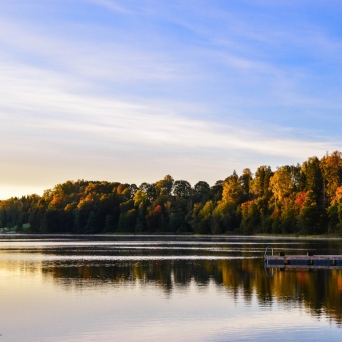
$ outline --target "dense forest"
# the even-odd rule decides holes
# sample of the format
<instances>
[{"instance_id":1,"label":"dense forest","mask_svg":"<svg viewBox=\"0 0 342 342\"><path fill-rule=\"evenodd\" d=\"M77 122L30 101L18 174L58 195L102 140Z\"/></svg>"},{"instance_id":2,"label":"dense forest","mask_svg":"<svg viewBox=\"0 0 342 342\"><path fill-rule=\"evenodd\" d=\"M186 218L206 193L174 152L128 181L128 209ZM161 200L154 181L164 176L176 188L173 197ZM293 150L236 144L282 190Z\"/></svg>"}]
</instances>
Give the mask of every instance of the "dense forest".
<instances>
[{"instance_id":1,"label":"dense forest","mask_svg":"<svg viewBox=\"0 0 342 342\"><path fill-rule=\"evenodd\" d=\"M167 233L223 234L227 233L252 234L260 233L285 234L297 233L308 234L342 233L342 152L336 151L321 158L312 157L301 164L279 167L273 172L269 166L260 166L254 174L247 167L239 176L235 171L225 179L217 181L212 187L206 181L200 181L192 187L186 180L175 180L169 175L152 184L144 183L140 185L101 181L68 181L45 191L42 196L31 195L0 201L0 227L13 227L19 232L24 230L33 233L63 233L86 234L109 233Z\"/></svg>"}]
</instances>

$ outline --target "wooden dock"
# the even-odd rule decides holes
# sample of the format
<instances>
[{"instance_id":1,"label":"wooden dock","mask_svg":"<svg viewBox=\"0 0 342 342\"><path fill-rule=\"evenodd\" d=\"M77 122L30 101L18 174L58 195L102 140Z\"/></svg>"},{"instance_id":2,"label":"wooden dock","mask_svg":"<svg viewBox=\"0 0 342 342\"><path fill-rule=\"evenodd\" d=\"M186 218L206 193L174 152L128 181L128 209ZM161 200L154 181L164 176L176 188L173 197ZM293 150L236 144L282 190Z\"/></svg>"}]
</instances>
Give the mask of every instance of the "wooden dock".
<instances>
[{"instance_id":1,"label":"wooden dock","mask_svg":"<svg viewBox=\"0 0 342 342\"><path fill-rule=\"evenodd\" d=\"M264 257L265 265L267 267L306 268L315 268L342 269L342 255L315 255L311 252L309 252L305 255L287 255L286 256L284 252L280 252L279 255L273 255L273 251L272 247L267 247ZM272 249L272 255L267 254L268 249Z\"/></svg>"}]
</instances>

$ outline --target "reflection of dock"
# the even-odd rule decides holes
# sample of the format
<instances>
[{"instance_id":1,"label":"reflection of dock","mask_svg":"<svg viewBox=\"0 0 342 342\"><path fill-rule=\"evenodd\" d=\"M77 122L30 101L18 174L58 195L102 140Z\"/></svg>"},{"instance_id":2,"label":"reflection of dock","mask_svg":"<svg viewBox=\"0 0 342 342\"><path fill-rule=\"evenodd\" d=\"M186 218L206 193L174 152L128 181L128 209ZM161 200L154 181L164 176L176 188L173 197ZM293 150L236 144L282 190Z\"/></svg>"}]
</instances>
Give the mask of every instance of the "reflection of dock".
<instances>
[{"instance_id":1,"label":"reflection of dock","mask_svg":"<svg viewBox=\"0 0 342 342\"><path fill-rule=\"evenodd\" d=\"M279 255L273 255L273 247L267 247L265 252L264 259L266 268L267 267L295 268L326 269L342 269L342 255L315 255L311 252L309 252L305 255L287 255L286 256L284 252L280 252ZM267 254L268 249L272 249L272 255Z\"/></svg>"}]
</instances>

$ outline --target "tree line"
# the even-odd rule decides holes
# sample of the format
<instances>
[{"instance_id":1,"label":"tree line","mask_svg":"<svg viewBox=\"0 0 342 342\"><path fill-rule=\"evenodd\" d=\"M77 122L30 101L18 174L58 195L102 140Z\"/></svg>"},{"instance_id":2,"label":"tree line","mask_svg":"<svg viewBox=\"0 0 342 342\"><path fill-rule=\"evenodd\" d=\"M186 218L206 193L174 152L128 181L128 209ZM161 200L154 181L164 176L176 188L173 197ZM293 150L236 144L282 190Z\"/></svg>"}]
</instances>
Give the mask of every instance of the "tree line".
<instances>
[{"instance_id":1,"label":"tree line","mask_svg":"<svg viewBox=\"0 0 342 342\"><path fill-rule=\"evenodd\" d=\"M240 176L235 172L223 180L219 180L211 187L206 181L200 181L193 186L186 180L175 180L169 175L154 183L144 183L140 185L115 182L78 180L65 182L45 191L41 197L35 194L0 201L0 227L13 227L22 232L23 224L29 223L28 233L63 233L86 234L109 233L178 233L213 234L235 233L244 234L269 233L276 234L289 234L293 233L308 234L342 233L342 152L336 151L321 158L311 157L301 164L280 166L273 172L269 166L260 166L254 174L246 167Z\"/></svg>"}]
</instances>

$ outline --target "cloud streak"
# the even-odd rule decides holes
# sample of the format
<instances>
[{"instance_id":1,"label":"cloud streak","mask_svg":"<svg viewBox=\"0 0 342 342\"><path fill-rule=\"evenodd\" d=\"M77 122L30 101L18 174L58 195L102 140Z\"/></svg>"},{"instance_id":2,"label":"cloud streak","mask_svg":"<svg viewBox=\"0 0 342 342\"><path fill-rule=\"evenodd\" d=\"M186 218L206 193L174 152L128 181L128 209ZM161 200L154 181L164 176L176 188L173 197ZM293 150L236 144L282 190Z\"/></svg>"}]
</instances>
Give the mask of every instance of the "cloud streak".
<instances>
[{"instance_id":1,"label":"cloud streak","mask_svg":"<svg viewBox=\"0 0 342 342\"><path fill-rule=\"evenodd\" d=\"M203 179L212 183L229 175L234 169L255 168L262 164L278 165L300 162L313 155L319 156L342 147L339 131L341 103L339 90L341 37L329 33L330 26L314 20L302 19L287 6L281 16L277 5L245 2L245 8L233 3L224 5L198 3L135 1L88 0L63 2L51 1L48 7L44 1L38 0L34 7L26 4L29 14L15 12L11 5L2 4L0 20L6 29L0 32L0 150L1 156L0 189L18 186L51 186L55 183L78 178L103 179L133 182L154 181L167 173L194 182Z\"/></svg>"},{"instance_id":2,"label":"cloud streak","mask_svg":"<svg viewBox=\"0 0 342 342\"><path fill-rule=\"evenodd\" d=\"M18 78L11 81L11 76L2 69L1 82L2 86L0 89L3 100L1 104L3 116L6 112L17 124L22 131L32 130L38 132L61 131L73 133L78 132L82 133L97 134L104 139L123 141L131 143L142 143L147 145L164 144L171 146L220 148L228 150L233 148L243 149L273 155L304 157L316 150L323 151L340 146L341 142L317 141L308 141L284 136L285 130L281 127L268 125L262 129L255 126L249 129L240 127L249 127L241 121L234 126L207 121L188 118L172 108L172 103L165 103L159 107L152 104L125 102L101 96L96 97L88 95L73 94L62 90L65 80L60 78L60 82L51 82L47 80L58 80L58 75L37 71L35 81L29 76L34 70L22 68L17 74ZM8 124L7 130L11 131L12 122ZM193 104L194 111L197 105ZM199 111L204 110L198 106ZM7 127L6 122L2 127Z\"/></svg>"},{"instance_id":3,"label":"cloud streak","mask_svg":"<svg viewBox=\"0 0 342 342\"><path fill-rule=\"evenodd\" d=\"M0 92L3 100L0 106L3 123L2 128L2 155L10 155L15 147L22 148L17 142L27 137L26 147L43 141L47 148L45 154L52 153L48 146L54 145L54 138L57 137L73 149L73 145L85 147L81 154L88 155L87 147L100 151L102 149L107 152L112 149L131 150L148 150L167 155L169 151L182 150L190 155L196 150L209 152L216 149L228 155L233 151L239 150L265 156L277 156L301 161L312 155L323 155L326 150L333 150L341 147L341 141L294 139L292 132L281 127L257 124L252 127L240 120L233 125L222 124L212 121L189 118L177 109L172 109L172 103L165 103L158 106L152 104L126 102L106 97L75 94L61 90L63 83L63 79L54 87L48 80L59 78L52 73L37 72L38 77L34 81L28 76L33 70L20 69L14 81L3 69ZM4 144L11 141L10 148ZM21 139L16 137L19 131ZM193 103L193 111L197 108ZM203 107L197 109L203 112Z\"/></svg>"},{"instance_id":4,"label":"cloud streak","mask_svg":"<svg viewBox=\"0 0 342 342\"><path fill-rule=\"evenodd\" d=\"M122 6L118 5L116 2L108 0L85 0L85 2L91 3L97 5L97 6L101 6L112 11L121 13L125 13L127 14L132 12L126 9Z\"/></svg>"}]
</instances>

